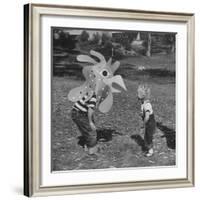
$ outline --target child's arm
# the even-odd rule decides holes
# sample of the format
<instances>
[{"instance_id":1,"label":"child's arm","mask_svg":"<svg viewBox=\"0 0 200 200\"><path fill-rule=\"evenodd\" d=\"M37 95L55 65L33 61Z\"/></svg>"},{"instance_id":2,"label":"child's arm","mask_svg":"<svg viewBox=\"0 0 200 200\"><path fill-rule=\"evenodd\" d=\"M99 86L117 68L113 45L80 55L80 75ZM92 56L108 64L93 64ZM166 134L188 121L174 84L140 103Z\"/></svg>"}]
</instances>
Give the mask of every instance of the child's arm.
<instances>
[{"instance_id":1,"label":"child's arm","mask_svg":"<svg viewBox=\"0 0 200 200\"><path fill-rule=\"evenodd\" d=\"M145 103L144 112L145 110L144 123L147 123L150 117L150 114L154 113L153 112L152 105L149 103L147 103L146 105Z\"/></svg>"},{"instance_id":2,"label":"child's arm","mask_svg":"<svg viewBox=\"0 0 200 200\"><path fill-rule=\"evenodd\" d=\"M150 116L150 112L148 111L145 112L144 123L148 123L146 122L148 121Z\"/></svg>"},{"instance_id":3,"label":"child's arm","mask_svg":"<svg viewBox=\"0 0 200 200\"><path fill-rule=\"evenodd\" d=\"M94 125L92 118L94 113L94 111L91 107L90 109L89 107L88 112L89 125L90 124L92 130L95 131L96 129L95 123Z\"/></svg>"}]
</instances>

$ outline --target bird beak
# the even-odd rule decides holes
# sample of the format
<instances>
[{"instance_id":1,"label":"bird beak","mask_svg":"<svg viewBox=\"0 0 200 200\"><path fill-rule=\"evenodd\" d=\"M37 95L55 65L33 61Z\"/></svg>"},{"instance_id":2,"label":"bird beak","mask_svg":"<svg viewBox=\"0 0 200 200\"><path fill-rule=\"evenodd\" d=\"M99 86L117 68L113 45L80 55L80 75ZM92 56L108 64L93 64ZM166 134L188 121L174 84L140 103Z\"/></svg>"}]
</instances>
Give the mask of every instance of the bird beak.
<instances>
[{"instance_id":1,"label":"bird beak","mask_svg":"<svg viewBox=\"0 0 200 200\"><path fill-rule=\"evenodd\" d=\"M110 78L104 80L104 83L110 86L113 93L114 92L120 92L120 91L112 87L112 84L115 83L125 90L127 91L127 89L123 80L121 76L119 75L115 75L117 76L114 76Z\"/></svg>"}]
</instances>

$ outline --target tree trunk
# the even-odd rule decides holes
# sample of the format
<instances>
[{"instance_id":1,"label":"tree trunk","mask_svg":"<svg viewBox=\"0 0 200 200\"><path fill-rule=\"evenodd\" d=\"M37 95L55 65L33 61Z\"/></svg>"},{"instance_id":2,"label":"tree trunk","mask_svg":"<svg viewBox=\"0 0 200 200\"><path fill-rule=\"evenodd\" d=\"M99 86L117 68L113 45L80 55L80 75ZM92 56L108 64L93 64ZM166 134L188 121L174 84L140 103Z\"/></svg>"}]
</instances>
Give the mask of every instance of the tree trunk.
<instances>
[{"instance_id":1,"label":"tree trunk","mask_svg":"<svg viewBox=\"0 0 200 200\"><path fill-rule=\"evenodd\" d=\"M147 46L146 56L150 57L151 55L151 33L148 33Z\"/></svg>"},{"instance_id":2,"label":"tree trunk","mask_svg":"<svg viewBox=\"0 0 200 200\"><path fill-rule=\"evenodd\" d=\"M139 41L141 40L140 33L139 31L137 34L136 40Z\"/></svg>"},{"instance_id":3,"label":"tree trunk","mask_svg":"<svg viewBox=\"0 0 200 200\"><path fill-rule=\"evenodd\" d=\"M171 46L171 53L174 53L175 51L175 46L174 42Z\"/></svg>"}]
</instances>

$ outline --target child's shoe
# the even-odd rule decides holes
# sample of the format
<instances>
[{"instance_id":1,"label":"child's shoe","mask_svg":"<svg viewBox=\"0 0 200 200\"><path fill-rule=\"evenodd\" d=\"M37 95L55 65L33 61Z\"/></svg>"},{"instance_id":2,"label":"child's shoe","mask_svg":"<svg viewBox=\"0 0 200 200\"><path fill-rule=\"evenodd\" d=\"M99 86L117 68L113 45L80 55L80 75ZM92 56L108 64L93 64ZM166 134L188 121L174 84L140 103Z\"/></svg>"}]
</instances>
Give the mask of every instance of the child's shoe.
<instances>
[{"instance_id":1,"label":"child's shoe","mask_svg":"<svg viewBox=\"0 0 200 200\"><path fill-rule=\"evenodd\" d=\"M84 151L87 152L88 152L88 148L86 144L84 146Z\"/></svg>"},{"instance_id":2,"label":"child's shoe","mask_svg":"<svg viewBox=\"0 0 200 200\"><path fill-rule=\"evenodd\" d=\"M149 157L153 155L153 148L149 149L147 153L144 155L147 157Z\"/></svg>"},{"instance_id":3,"label":"child's shoe","mask_svg":"<svg viewBox=\"0 0 200 200\"><path fill-rule=\"evenodd\" d=\"M98 147L96 146L92 147L88 147L88 153L89 155L96 154L98 151Z\"/></svg>"}]
</instances>

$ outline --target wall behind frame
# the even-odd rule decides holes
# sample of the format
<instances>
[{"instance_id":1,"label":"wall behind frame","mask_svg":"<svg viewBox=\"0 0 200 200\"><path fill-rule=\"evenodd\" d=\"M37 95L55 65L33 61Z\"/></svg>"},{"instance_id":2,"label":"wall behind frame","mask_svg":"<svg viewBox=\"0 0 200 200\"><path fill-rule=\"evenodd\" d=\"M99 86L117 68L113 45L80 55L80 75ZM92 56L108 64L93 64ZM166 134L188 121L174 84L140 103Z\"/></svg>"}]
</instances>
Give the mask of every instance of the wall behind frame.
<instances>
[{"instance_id":1,"label":"wall behind frame","mask_svg":"<svg viewBox=\"0 0 200 200\"><path fill-rule=\"evenodd\" d=\"M200 12L197 0L143 0L138 1L130 0L117 1L115 0L72 0L49 0L31 1L23 0L19 1L13 0L1 1L0 23L1 21L0 42L0 89L1 93L0 104L0 137L0 156L1 160L0 169L0 199L15 200L28 199L22 195L23 175L23 4L32 2L35 3L49 3L74 5L91 6L134 9L181 12L194 12L196 16L196 33L200 33ZM168 189L162 190L140 191L121 193L115 193L82 195L51 197L46 197L42 199L63 200L71 199L76 200L105 200L109 199L122 200L137 199L144 200L148 199L159 200L180 199L185 200L190 198L196 200L200 194L200 173L198 169L200 168L200 156L198 155L200 151L200 145L196 142L196 188ZM200 84L200 60L199 56L200 52L200 38L199 34L196 34L196 102L200 102L200 94L199 90ZM196 104L196 141L200 140L199 131L200 133L200 124L198 120L200 108L200 104ZM33 198L37 200L41 198Z\"/></svg>"}]
</instances>

